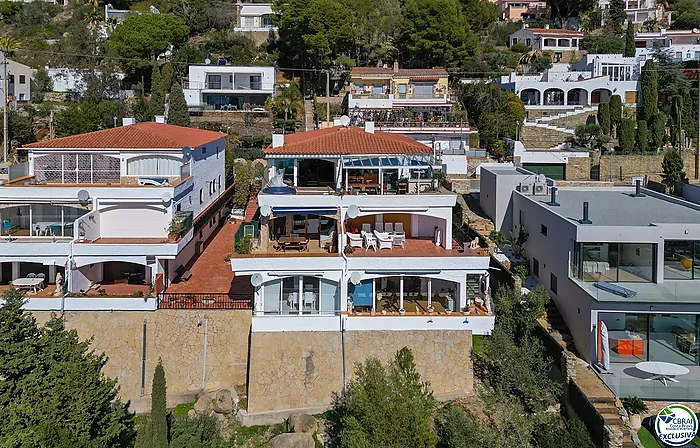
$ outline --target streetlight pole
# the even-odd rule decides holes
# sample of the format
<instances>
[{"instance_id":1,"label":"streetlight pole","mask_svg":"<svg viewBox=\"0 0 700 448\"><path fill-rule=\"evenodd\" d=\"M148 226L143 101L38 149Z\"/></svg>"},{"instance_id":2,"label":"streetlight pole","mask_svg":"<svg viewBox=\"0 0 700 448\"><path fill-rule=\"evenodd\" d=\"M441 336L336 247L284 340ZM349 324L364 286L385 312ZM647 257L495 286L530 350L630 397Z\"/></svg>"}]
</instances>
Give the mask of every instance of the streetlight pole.
<instances>
[{"instance_id":1,"label":"streetlight pole","mask_svg":"<svg viewBox=\"0 0 700 448\"><path fill-rule=\"evenodd\" d=\"M3 127L3 162L7 162L8 156L8 89L9 85L7 75L7 62L6 51L2 51L3 59Z\"/></svg>"}]
</instances>

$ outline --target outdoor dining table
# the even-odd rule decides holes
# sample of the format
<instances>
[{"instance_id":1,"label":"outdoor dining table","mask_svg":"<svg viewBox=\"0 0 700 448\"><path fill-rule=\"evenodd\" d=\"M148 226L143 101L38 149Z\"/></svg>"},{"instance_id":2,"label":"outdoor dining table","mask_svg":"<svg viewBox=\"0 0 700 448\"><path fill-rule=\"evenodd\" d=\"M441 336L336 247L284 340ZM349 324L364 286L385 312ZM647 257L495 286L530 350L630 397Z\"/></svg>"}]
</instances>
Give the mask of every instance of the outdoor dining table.
<instances>
[{"instance_id":1,"label":"outdoor dining table","mask_svg":"<svg viewBox=\"0 0 700 448\"><path fill-rule=\"evenodd\" d=\"M37 288L43 283L45 279L38 277L34 278L19 278L12 281L12 285L16 288L21 289L28 289L33 288L34 293L37 294Z\"/></svg>"},{"instance_id":2,"label":"outdoor dining table","mask_svg":"<svg viewBox=\"0 0 700 448\"><path fill-rule=\"evenodd\" d=\"M672 363L655 361L638 362L635 366L637 369L643 372L652 374L654 376L644 379L647 381L658 380L667 387L667 381L678 383L679 381L672 377L687 374L691 371L686 367Z\"/></svg>"},{"instance_id":3,"label":"outdoor dining table","mask_svg":"<svg viewBox=\"0 0 700 448\"><path fill-rule=\"evenodd\" d=\"M296 249L300 251L300 252L308 249L308 239L304 237L280 237L278 240L279 245L277 250L285 251L288 249Z\"/></svg>"}]
</instances>

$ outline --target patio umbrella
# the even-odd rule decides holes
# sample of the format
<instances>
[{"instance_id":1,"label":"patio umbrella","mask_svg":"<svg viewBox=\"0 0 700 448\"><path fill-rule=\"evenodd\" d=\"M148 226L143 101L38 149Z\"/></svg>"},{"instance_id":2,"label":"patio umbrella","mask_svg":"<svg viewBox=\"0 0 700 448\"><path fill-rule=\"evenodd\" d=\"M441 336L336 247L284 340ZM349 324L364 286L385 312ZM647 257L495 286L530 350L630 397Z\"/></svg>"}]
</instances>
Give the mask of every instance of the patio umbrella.
<instances>
[{"instance_id":1,"label":"patio umbrella","mask_svg":"<svg viewBox=\"0 0 700 448\"><path fill-rule=\"evenodd\" d=\"M608 331L606 326L604 322L599 321L599 347L600 361L604 370L608 371L610 368L610 349L609 344Z\"/></svg>"}]
</instances>

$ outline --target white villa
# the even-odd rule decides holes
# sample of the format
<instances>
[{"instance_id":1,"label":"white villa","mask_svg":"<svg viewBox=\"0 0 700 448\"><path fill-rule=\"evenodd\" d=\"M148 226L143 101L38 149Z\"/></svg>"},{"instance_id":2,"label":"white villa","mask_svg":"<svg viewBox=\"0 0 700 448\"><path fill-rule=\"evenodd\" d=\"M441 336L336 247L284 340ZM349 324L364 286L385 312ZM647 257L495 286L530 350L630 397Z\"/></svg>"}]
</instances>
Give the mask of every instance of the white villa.
<instances>
[{"instance_id":1,"label":"white villa","mask_svg":"<svg viewBox=\"0 0 700 448\"><path fill-rule=\"evenodd\" d=\"M609 54L587 54L570 69L568 64L555 64L543 73L531 75L518 75L514 73L501 77L498 83L503 89L515 92L525 103L527 108L542 106L553 107L587 106L609 101L612 95L619 94L625 104L637 104L639 68L635 57L626 58L621 55Z\"/></svg>"},{"instance_id":2,"label":"white villa","mask_svg":"<svg viewBox=\"0 0 700 448\"><path fill-rule=\"evenodd\" d=\"M225 110L236 111L263 106L267 98L275 96L275 67L248 67L224 65L194 65L189 67L189 76L183 87L187 104L191 109L208 110Z\"/></svg>"},{"instance_id":3,"label":"white villa","mask_svg":"<svg viewBox=\"0 0 700 448\"><path fill-rule=\"evenodd\" d=\"M272 3L243 3L239 0L236 2L237 20L234 29L237 32L258 32L269 33L270 31L277 32L277 27L273 26L271 17L273 16Z\"/></svg>"},{"instance_id":4,"label":"white villa","mask_svg":"<svg viewBox=\"0 0 700 448\"><path fill-rule=\"evenodd\" d=\"M656 47L663 51L670 52L670 56L677 62L690 61L700 61L700 30L696 29L690 30L673 30L661 29L656 32L639 32L635 33L635 37L636 51L635 55L642 66L647 59L652 58Z\"/></svg>"},{"instance_id":5,"label":"white villa","mask_svg":"<svg viewBox=\"0 0 700 448\"><path fill-rule=\"evenodd\" d=\"M452 233L452 209L456 202L456 194L436 188L433 179L433 150L406 137L366 128L336 126L330 128L289 135L274 135L272 144L264 151L269 162L270 182L257 197L261 216L258 222L244 223L255 246L251 253L234 253L231 263L236 276L249 276L255 289L252 331L310 331L435 329L470 330L475 334L489 334L494 322L489 293L489 257L486 249Z\"/></svg>"},{"instance_id":6,"label":"white villa","mask_svg":"<svg viewBox=\"0 0 700 448\"><path fill-rule=\"evenodd\" d=\"M0 242L0 283L5 285L19 279L43 277L46 290L30 300L56 310L56 299L41 299L55 291L47 286L54 283L59 272L67 287L66 292L74 294L130 297L133 293L142 296L161 291L173 280L219 224L220 207L226 187L223 134L152 122L146 122L30 144L24 147L28 152L28 162L10 167L10 181L0 186L0 221L3 227ZM123 306L154 307L154 299ZM117 310L116 301L107 306Z\"/></svg>"},{"instance_id":7,"label":"white villa","mask_svg":"<svg viewBox=\"0 0 700 448\"><path fill-rule=\"evenodd\" d=\"M639 24L644 23L645 21L654 19L661 20L663 17L663 9L662 2L656 2L656 0L625 0L625 11L627 15L627 20ZM609 9L610 5L610 0L598 0L598 7L603 14L603 25L605 21L605 15Z\"/></svg>"}]
</instances>

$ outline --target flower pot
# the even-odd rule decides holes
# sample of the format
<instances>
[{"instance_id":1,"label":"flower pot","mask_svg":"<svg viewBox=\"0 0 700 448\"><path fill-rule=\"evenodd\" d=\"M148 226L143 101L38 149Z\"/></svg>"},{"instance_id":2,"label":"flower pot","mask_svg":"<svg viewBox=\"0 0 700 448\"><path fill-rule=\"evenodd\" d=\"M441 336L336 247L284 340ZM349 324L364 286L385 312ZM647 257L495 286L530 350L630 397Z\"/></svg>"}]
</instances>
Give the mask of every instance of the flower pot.
<instances>
[{"instance_id":1,"label":"flower pot","mask_svg":"<svg viewBox=\"0 0 700 448\"><path fill-rule=\"evenodd\" d=\"M444 312L448 315L450 315L452 312L452 310L448 309Z\"/></svg>"},{"instance_id":2,"label":"flower pot","mask_svg":"<svg viewBox=\"0 0 700 448\"><path fill-rule=\"evenodd\" d=\"M406 313L405 309L401 308L400 310L399 308L399 314L401 315L405 315L405 311Z\"/></svg>"},{"instance_id":3,"label":"flower pot","mask_svg":"<svg viewBox=\"0 0 700 448\"><path fill-rule=\"evenodd\" d=\"M381 313L382 315L386 315L387 313L387 311L386 310L382 310Z\"/></svg>"},{"instance_id":4,"label":"flower pot","mask_svg":"<svg viewBox=\"0 0 700 448\"><path fill-rule=\"evenodd\" d=\"M433 315L434 312L434 308L433 307L429 307L427 310L429 315Z\"/></svg>"},{"instance_id":5,"label":"flower pot","mask_svg":"<svg viewBox=\"0 0 700 448\"><path fill-rule=\"evenodd\" d=\"M642 419L640 415L638 414L631 414L629 415L630 421L630 425L632 429L636 432L637 431L641 428L642 424Z\"/></svg>"}]
</instances>

